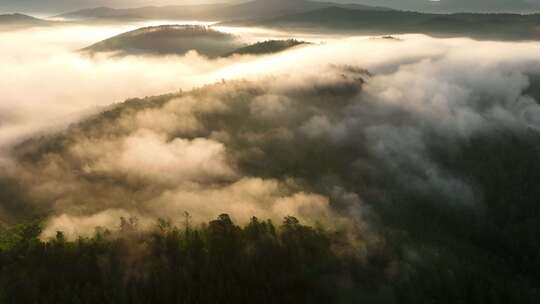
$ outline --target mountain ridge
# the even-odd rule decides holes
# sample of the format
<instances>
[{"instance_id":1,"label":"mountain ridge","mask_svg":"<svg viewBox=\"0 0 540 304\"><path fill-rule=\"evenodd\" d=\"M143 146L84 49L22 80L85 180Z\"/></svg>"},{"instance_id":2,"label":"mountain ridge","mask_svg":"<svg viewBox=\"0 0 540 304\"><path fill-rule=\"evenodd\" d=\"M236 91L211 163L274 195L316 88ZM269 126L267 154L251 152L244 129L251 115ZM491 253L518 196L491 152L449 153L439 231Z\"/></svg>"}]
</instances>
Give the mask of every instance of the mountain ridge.
<instances>
[{"instance_id":1,"label":"mountain ridge","mask_svg":"<svg viewBox=\"0 0 540 304\"><path fill-rule=\"evenodd\" d=\"M91 8L69 12L56 16L57 17L69 19L103 19L116 18L139 19L181 19L185 18L203 20L224 20L247 19L268 18L295 13L300 13L332 6L336 6L351 9L377 11L390 11L391 9L383 7L362 5L358 4L343 4L305 0L287 1L276 1L257 0L238 4L215 4L164 6L152 6L117 9L109 7L101 7Z\"/></svg>"},{"instance_id":2,"label":"mountain ridge","mask_svg":"<svg viewBox=\"0 0 540 304\"><path fill-rule=\"evenodd\" d=\"M323 30L341 32L351 32L355 34L383 35L394 34L421 33L438 37L470 37L474 39L488 40L492 39L499 40L540 40L540 14L525 15L508 13L491 13L487 14L475 13L460 13L448 14L426 13L407 11L371 11L353 10L335 6L301 13L295 13L271 18L261 19L248 23L252 26L261 26L275 28L285 28L289 30L297 30L318 31Z\"/></svg>"}]
</instances>

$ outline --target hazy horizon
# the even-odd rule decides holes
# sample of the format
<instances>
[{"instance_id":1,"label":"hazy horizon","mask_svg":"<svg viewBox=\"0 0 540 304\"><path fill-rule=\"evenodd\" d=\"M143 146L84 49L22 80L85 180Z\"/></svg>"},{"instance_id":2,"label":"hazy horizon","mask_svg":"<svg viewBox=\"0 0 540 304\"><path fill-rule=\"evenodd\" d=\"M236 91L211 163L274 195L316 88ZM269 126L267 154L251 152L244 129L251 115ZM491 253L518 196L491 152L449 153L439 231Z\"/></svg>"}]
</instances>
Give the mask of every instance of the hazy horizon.
<instances>
[{"instance_id":1,"label":"hazy horizon","mask_svg":"<svg viewBox=\"0 0 540 304\"><path fill-rule=\"evenodd\" d=\"M314 0L321 2L330 2L376 6L380 6L403 10L407 10L431 12L508 12L531 13L538 11L540 7L540 0ZM53 14L58 14L81 9L99 7L104 6L114 8L129 8L147 6L184 5L195 5L215 3L231 3L250 2L247 0L77 0L73 1L59 0L49 0L45 1L37 0L2 0L0 3L0 13L22 13L42 15ZM278 0L265 0L269 2Z\"/></svg>"}]
</instances>

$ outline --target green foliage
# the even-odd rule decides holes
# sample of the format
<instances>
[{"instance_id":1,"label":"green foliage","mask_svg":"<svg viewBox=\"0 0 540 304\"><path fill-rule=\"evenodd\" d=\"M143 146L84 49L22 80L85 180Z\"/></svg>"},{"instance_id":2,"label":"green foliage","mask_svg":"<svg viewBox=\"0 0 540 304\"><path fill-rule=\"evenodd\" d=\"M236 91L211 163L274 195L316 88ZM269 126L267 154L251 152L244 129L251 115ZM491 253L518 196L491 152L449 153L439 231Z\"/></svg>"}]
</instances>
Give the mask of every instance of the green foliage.
<instances>
[{"instance_id":1,"label":"green foliage","mask_svg":"<svg viewBox=\"0 0 540 304\"><path fill-rule=\"evenodd\" d=\"M3 247L0 253L0 303L248 303L329 303L337 301L344 289L338 285L350 276L350 269L357 269L350 259L332 252L329 233L302 225L295 218L287 217L281 227L276 228L271 221L261 221L255 218L245 227L236 226L227 214L223 214L213 221L198 228L191 228L188 223L181 229L164 220L159 221L154 232L138 232L135 220L123 219L120 233L98 232L93 238L81 238L75 241L68 241L60 231L54 239L44 242L38 239L40 232L38 224L17 228L17 236L10 247Z\"/></svg>"},{"instance_id":2,"label":"green foliage","mask_svg":"<svg viewBox=\"0 0 540 304\"><path fill-rule=\"evenodd\" d=\"M465 259L435 247L431 248L412 245L413 240L404 240L403 236L387 235L396 248L381 247L367 251L363 255L338 252L336 244L344 240L343 235L302 225L295 217L287 217L278 228L270 220L262 221L254 217L243 227L237 226L226 213L200 227L191 227L188 213L181 228L166 220L159 220L154 230L147 232L138 230L136 219L121 219L120 232L99 231L92 237L68 241L62 232L46 242L40 240L41 227L37 222L0 229L0 303L282 303L536 303L540 296L540 291L534 282L506 268L503 261L486 255ZM415 252L397 253L400 241L419 249Z\"/></svg>"}]
</instances>

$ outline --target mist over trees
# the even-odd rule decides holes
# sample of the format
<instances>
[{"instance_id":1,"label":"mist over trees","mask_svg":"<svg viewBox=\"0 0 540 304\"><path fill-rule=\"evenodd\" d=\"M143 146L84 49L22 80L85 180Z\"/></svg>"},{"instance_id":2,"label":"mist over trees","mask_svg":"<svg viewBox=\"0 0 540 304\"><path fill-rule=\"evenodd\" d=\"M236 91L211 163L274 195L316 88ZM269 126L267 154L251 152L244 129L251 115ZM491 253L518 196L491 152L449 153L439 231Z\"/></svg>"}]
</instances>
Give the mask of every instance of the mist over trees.
<instances>
[{"instance_id":1,"label":"mist over trees","mask_svg":"<svg viewBox=\"0 0 540 304\"><path fill-rule=\"evenodd\" d=\"M244 28L246 41L261 41L245 47L235 36L205 27L175 26L145 27L95 44L96 57L74 51L89 43L78 37L83 33L101 39L122 32L124 28L81 25L53 30L33 29L1 35L8 43L0 53L0 65L10 72L0 84L4 97L0 106L0 303L515 303L536 304L540 298L540 209L538 205L540 172L540 44L535 42L479 41L468 38L438 39L418 34L375 37L342 37L306 34L306 41L329 40L315 43L286 39L294 33ZM528 35L538 16L496 15L432 15L386 11L396 23L381 21L389 32L406 22L412 32L420 24L443 28L439 33L490 32L480 25L497 24L496 30L515 20L516 26L492 33L511 40ZM377 11L365 12L366 19L348 9L333 8L266 20L272 27L287 24L317 31L315 20L342 33L379 22ZM186 51L200 46L201 53ZM139 27L133 22L124 29Z\"/></svg>"},{"instance_id":2,"label":"mist over trees","mask_svg":"<svg viewBox=\"0 0 540 304\"><path fill-rule=\"evenodd\" d=\"M497 303L536 303L540 276L537 193L539 132L528 122L513 114L516 97L521 108L538 106L522 95L521 77L502 78L516 83L515 95L495 95L490 104L485 104L485 94L497 92L494 86L479 86L469 100L452 111L468 113L439 120L416 108L377 99L372 83L377 76L353 66L331 66L323 73L290 86L287 78L259 82L239 81L216 84L192 91L127 101L55 135L31 139L14 148L18 169L5 177L6 182L20 185L2 194L10 204L4 204L4 212L20 220L53 213L42 226L4 228L2 252L6 299L26 299L30 302L44 293L56 302L75 297L81 301L123 301L127 303L158 301L216 301L247 301L246 297L266 302L295 301L305 303L352 302L364 300L373 303ZM140 229L138 242L95 235L95 226L109 227L112 236L135 225ZM216 221L206 222L217 209L231 214L244 228L233 225L229 216L222 216ZM265 221L256 221L250 217L271 218L275 223L290 214L281 230ZM119 266L140 254L137 244L146 244L148 253L128 266ZM466 130L453 128L460 117L466 117ZM191 214L189 231L181 224L187 210ZM50 272L65 273L65 279L50 281ZM158 219L170 216L180 228ZM291 224L295 233L290 242L288 228ZM136 243L122 251L123 242ZM203 260L190 261L191 253ZM19 212L24 205L31 213ZM492 74L494 84L502 80ZM295 218L312 227L301 226ZM160 227L155 235L156 220Z\"/></svg>"}]
</instances>

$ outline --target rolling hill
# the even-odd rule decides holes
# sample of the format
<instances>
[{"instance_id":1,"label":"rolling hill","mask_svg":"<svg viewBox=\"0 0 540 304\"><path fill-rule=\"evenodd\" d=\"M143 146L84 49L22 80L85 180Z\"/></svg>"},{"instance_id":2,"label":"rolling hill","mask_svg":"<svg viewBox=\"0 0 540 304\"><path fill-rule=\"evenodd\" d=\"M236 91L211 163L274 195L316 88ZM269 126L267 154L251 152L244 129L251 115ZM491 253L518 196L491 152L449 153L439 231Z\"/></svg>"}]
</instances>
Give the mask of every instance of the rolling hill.
<instances>
[{"instance_id":1,"label":"rolling hill","mask_svg":"<svg viewBox=\"0 0 540 304\"><path fill-rule=\"evenodd\" d=\"M246 45L240 41L233 35L215 30L210 27L201 26L179 25L161 25L163 26L146 27L118 35L94 44L81 50L84 53L92 55L99 53L113 53L117 56L136 55L184 55L189 51L194 50L200 54L210 58L225 57L236 55L254 55L269 54L283 51L299 45L309 44L306 42L293 39L285 40L271 40L260 42L250 45Z\"/></svg>"},{"instance_id":2,"label":"rolling hill","mask_svg":"<svg viewBox=\"0 0 540 304\"><path fill-rule=\"evenodd\" d=\"M163 26L145 27L116 36L97 43L82 50L84 52L92 54L103 52L113 52L119 55L147 54L154 55L182 55L191 50L195 50L200 54L210 57L218 57L230 51L243 46L233 35L217 31L207 27L201 26L169 25L161 25Z\"/></svg>"}]
</instances>

